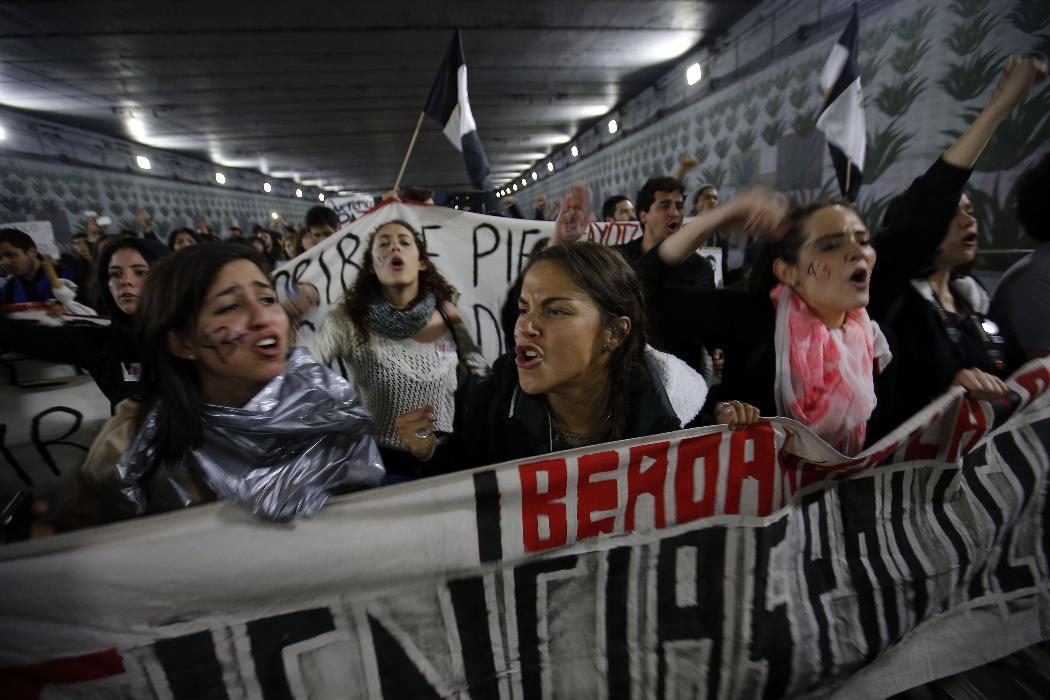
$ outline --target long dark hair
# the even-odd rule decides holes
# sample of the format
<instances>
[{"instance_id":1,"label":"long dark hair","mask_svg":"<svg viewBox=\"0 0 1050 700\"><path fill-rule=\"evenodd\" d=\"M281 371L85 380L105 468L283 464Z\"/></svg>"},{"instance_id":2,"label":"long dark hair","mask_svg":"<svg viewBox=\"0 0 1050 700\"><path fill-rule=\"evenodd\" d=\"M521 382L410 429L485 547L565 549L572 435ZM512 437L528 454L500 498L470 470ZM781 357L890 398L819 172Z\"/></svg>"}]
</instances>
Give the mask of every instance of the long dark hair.
<instances>
[{"instance_id":1,"label":"long dark hair","mask_svg":"<svg viewBox=\"0 0 1050 700\"><path fill-rule=\"evenodd\" d=\"M151 271L144 286L137 315L136 336L143 368L137 399L141 401L140 422L154 405L158 404L157 429L151 460L153 466L179 459L186 451L200 446L203 441L197 367L195 362L178 357L169 351L168 340L169 332L185 333L195 326L210 287L226 264L240 260L250 261L266 273L266 260L251 247L225 243L189 246L161 260Z\"/></svg>"},{"instance_id":2,"label":"long dark hair","mask_svg":"<svg viewBox=\"0 0 1050 700\"><path fill-rule=\"evenodd\" d=\"M346 313L363 339L368 339L367 316L368 307L375 301L382 298L381 285L376 275L371 250L375 237L381 229L387 226L397 224L412 232L419 254L419 260L425 264L425 268L419 272L419 291L417 297L410 302L411 307L429 294L433 294L438 304L453 300L456 292L447 280L443 277L429 257L425 239L409 224L402 220L392 220L379 225L368 237L360 271L352 286L346 293L345 302Z\"/></svg>"},{"instance_id":3,"label":"long dark hair","mask_svg":"<svg viewBox=\"0 0 1050 700\"><path fill-rule=\"evenodd\" d=\"M620 334L621 344L610 354L604 412L610 418L601 436L602 442L624 438L631 409L630 390L645 381L647 375L645 360L646 334L646 318L644 298L640 283L633 269L617 252L603 245L584 241L569 245L552 246L533 256L525 269L523 277L537 264L544 262L555 262L568 274L573 283L592 298L600 310L602 327L611 328L615 334L620 332L615 323L616 318L626 315L631 321L631 331L625 336Z\"/></svg>"}]
</instances>

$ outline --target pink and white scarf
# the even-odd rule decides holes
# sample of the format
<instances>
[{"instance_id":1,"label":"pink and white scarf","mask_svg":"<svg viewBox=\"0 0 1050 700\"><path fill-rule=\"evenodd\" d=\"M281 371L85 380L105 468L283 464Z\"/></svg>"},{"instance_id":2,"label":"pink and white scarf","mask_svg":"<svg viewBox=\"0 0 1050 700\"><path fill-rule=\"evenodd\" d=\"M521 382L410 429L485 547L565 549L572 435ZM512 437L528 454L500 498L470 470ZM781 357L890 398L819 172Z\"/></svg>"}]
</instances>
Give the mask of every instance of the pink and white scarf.
<instances>
[{"instance_id":1,"label":"pink and white scarf","mask_svg":"<svg viewBox=\"0 0 1050 700\"><path fill-rule=\"evenodd\" d=\"M796 419L808 426L833 447L849 457L863 450L867 423L877 403L874 385L877 358L879 371L892 359L885 336L863 308L848 311L843 326L838 329L830 329L811 311L802 298L784 284L780 284L769 294L776 307L775 339L776 365L775 397L779 414Z\"/></svg>"}]
</instances>

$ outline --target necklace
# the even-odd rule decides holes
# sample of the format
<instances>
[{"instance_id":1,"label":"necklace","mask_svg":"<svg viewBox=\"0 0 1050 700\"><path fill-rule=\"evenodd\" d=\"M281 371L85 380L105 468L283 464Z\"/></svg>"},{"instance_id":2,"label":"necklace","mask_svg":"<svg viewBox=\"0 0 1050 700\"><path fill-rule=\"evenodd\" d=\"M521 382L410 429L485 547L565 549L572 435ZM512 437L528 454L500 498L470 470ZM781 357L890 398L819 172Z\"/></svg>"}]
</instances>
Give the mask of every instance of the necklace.
<instances>
[{"instance_id":1,"label":"necklace","mask_svg":"<svg viewBox=\"0 0 1050 700\"><path fill-rule=\"evenodd\" d=\"M548 408L547 413L548 418L549 440L549 446L552 452L556 442L571 447L577 447L592 443L605 431L612 414L607 414L598 430L590 434L584 434L574 433L566 429L559 425Z\"/></svg>"}]
</instances>

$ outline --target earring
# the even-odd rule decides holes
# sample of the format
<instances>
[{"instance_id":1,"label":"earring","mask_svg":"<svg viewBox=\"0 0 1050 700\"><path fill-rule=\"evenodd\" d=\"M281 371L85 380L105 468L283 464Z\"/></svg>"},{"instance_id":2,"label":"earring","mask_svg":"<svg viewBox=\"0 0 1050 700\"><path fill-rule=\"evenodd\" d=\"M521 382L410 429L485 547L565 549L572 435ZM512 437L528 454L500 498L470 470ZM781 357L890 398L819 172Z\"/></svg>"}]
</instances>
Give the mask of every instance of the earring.
<instances>
[{"instance_id":1,"label":"earring","mask_svg":"<svg viewBox=\"0 0 1050 700\"><path fill-rule=\"evenodd\" d=\"M602 349L601 347L602 352L610 352L611 348L609 344L603 344Z\"/></svg>"}]
</instances>

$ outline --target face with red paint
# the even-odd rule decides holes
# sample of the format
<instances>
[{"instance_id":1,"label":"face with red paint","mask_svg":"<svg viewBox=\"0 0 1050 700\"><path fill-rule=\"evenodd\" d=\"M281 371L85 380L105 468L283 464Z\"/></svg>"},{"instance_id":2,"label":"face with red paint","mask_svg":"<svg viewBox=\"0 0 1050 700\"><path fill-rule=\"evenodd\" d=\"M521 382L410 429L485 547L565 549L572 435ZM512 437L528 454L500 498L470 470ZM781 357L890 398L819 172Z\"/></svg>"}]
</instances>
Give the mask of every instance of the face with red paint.
<instances>
[{"instance_id":1,"label":"face with red paint","mask_svg":"<svg viewBox=\"0 0 1050 700\"><path fill-rule=\"evenodd\" d=\"M272 380L284 372L288 347L289 321L266 274L250 261L241 259L227 263L221 270L208 291L191 337L180 337L173 341L172 353L196 362L201 398L207 403L241 407Z\"/></svg>"}]
</instances>

